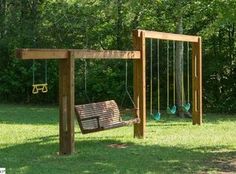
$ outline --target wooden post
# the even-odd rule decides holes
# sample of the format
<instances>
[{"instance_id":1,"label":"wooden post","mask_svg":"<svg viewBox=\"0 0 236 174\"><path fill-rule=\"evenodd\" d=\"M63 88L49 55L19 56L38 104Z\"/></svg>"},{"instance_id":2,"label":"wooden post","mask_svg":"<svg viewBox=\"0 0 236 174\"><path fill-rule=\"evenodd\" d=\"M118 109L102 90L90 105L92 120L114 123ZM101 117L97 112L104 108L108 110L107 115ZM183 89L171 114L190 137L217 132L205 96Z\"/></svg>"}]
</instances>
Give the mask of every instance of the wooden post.
<instances>
[{"instance_id":1,"label":"wooden post","mask_svg":"<svg viewBox=\"0 0 236 174\"><path fill-rule=\"evenodd\" d=\"M201 37L199 37L198 42L192 44L192 106L192 121L194 125L196 124L201 125L202 123L202 44Z\"/></svg>"},{"instance_id":2,"label":"wooden post","mask_svg":"<svg viewBox=\"0 0 236 174\"><path fill-rule=\"evenodd\" d=\"M137 60L134 60L134 99L136 107L138 108L137 113L138 114L140 119L140 123L134 125L134 137L140 138L144 138L145 136L146 122L146 64L145 41L145 37L144 32L141 32L140 36L139 37L138 31L133 31L133 35L134 49L136 50L140 50L141 52L141 59Z\"/></svg>"},{"instance_id":3,"label":"wooden post","mask_svg":"<svg viewBox=\"0 0 236 174\"><path fill-rule=\"evenodd\" d=\"M60 136L59 141L60 141L59 150L59 154L62 155L68 155L74 152L74 58L72 54L72 52L68 51L68 58L59 60L59 110L60 114L59 125L59 132Z\"/></svg>"}]
</instances>

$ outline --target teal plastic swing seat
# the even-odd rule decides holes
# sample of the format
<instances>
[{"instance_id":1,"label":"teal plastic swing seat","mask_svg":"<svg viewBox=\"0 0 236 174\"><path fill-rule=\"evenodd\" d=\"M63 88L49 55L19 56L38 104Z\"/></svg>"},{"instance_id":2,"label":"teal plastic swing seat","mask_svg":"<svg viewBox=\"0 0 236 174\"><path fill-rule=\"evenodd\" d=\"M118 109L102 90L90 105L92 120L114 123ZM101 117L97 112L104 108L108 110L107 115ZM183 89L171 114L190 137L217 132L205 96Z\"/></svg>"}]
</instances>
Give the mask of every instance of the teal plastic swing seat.
<instances>
[{"instance_id":1,"label":"teal plastic swing seat","mask_svg":"<svg viewBox=\"0 0 236 174\"><path fill-rule=\"evenodd\" d=\"M153 115L154 120L159 121L161 118L161 114L162 113L158 112L157 113Z\"/></svg>"},{"instance_id":2,"label":"teal plastic swing seat","mask_svg":"<svg viewBox=\"0 0 236 174\"><path fill-rule=\"evenodd\" d=\"M167 108L167 113L170 114L175 114L176 112L176 107L175 104L172 108L168 107Z\"/></svg>"},{"instance_id":3,"label":"teal plastic swing seat","mask_svg":"<svg viewBox=\"0 0 236 174\"><path fill-rule=\"evenodd\" d=\"M187 103L182 106L184 111L187 112L190 110L191 104L189 103Z\"/></svg>"}]
</instances>

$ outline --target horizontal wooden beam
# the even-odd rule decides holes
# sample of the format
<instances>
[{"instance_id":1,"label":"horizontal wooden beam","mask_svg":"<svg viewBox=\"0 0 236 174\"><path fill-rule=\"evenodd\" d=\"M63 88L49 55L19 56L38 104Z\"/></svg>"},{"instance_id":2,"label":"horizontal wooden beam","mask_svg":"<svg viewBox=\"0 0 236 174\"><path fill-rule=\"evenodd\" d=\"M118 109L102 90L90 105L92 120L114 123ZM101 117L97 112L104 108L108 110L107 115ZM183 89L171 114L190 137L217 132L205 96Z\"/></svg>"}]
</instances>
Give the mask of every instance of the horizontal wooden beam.
<instances>
[{"instance_id":1,"label":"horizontal wooden beam","mask_svg":"<svg viewBox=\"0 0 236 174\"><path fill-rule=\"evenodd\" d=\"M91 59L139 59L141 58L141 54L140 51L127 51L109 50L104 50L100 51L94 50L80 50L78 51L76 50L72 52L74 58Z\"/></svg>"},{"instance_id":2,"label":"horizontal wooden beam","mask_svg":"<svg viewBox=\"0 0 236 174\"><path fill-rule=\"evenodd\" d=\"M144 32L145 33L145 37L148 38L158 39L162 40L166 40L179 41L188 42L197 43L199 40L199 36L185 35L181 34L177 34L161 32L152 31L142 30L136 30L138 31L138 35L139 37L141 36L141 32Z\"/></svg>"},{"instance_id":3,"label":"horizontal wooden beam","mask_svg":"<svg viewBox=\"0 0 236 174\"><path fill-rule=\"evenodd\" d=\"M69 56L69 52L73 58L84 59L140 59L141 55L140 51L129 51L109 50L102 50L100 51L96 50L70 49L17 49L16 52L16 57L22 59L67 59Z\"/></svg>"},{"instance_id":4,"label":"horizontal wooden beam","mask_svg":"<svg viewBox=\"0 0 236 174\"><path fill-rule=\"evenodd\" d=\"M17 49L16 52L16 57L22 59L65 59L69 57L69 53L68 50L64 49L30 49L26 48L28 49Z\"/></svg>"}]
</instances>

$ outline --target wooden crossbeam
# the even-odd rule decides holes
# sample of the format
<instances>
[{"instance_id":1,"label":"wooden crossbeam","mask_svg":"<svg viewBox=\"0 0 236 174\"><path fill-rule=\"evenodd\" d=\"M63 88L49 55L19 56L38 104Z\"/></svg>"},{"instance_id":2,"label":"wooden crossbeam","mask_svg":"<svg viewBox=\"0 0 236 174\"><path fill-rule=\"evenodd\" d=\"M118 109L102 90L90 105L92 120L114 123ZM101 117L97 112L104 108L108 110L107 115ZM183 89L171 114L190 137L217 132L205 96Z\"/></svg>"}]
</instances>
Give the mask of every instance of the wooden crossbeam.
<instances>
[{"instance_id":1,"label":"wooden crossbeam","mask_svg":"<svg viewBox=\"0 0 236 174\"><path fill-rule=\"evenodd\" d=\"M138 31L138 35L140 38L141 32L145 33L145 38L150 38L154 39L167 40L178 41L189 42L198 43L199 37L197 36L185 35L181 34L177 34L161 32L152 31L142 30L136 30Z\"/></svg>"},{"instance_id":2,"label":"wooden crossbeam","mask_svg":"<svg viewBox=\"0 0 236 174\"><path fill-rule=\"evenodd\" d=\"M129 51L109 50L104 50L100 51L96 50L70 49L17 49L16 52L16 57L22 59L67 59L69 56L69 52L73 58L90 59L140 59L141 55L140 51Z\"/></svg>"},{"instance_id":3,"label":"wooden crossbeam","mask_svg":"<svg viewBox=\"0 0 236 174\"><path fill-rule=\"evenodd\" d=\"M94 50L76 50L74 51L73 52L74 58L91 59L139 59L141 58L141 54L140 51L128 51L110 50L104 50L100 51Z\"/></svg>"},{"instance_id":4,"label":"wooden crossbeam","mask_svg":"<svg viewBox=\"0 0 236 174\"><path fill-rule=\"evenodd\" d=\"M69 54L68 50L64 49L32 49L26 48L28 49L17 49L16 52L16 57L22 59L65 59L69 57Z\"/></svg>"}]
</instances>

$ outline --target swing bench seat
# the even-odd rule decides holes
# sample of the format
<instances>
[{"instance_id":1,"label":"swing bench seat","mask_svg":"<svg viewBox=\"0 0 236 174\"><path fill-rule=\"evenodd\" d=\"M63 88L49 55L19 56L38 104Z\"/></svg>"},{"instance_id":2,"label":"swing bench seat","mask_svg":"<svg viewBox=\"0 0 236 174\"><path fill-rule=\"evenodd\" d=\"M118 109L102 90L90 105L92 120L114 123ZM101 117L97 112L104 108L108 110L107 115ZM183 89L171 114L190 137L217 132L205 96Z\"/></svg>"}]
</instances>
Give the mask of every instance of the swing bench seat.
<instances>
[{"instance_id":1,"label":"swing bench seat","mask_svg":"<svg viewBox=\"0 0 236 174\"><path fill-rule=\"evenodd\" d=\"M127 121L122 121L121 115L118 107L115 101L114 100L110 100L110 101L99 102L80 105L76 105L75 108L76 117L80 127L82 134L84 134L101 131L120 127L137 123L139 123L139 118L135 118Z\"/></svg>"}]
</instances>

